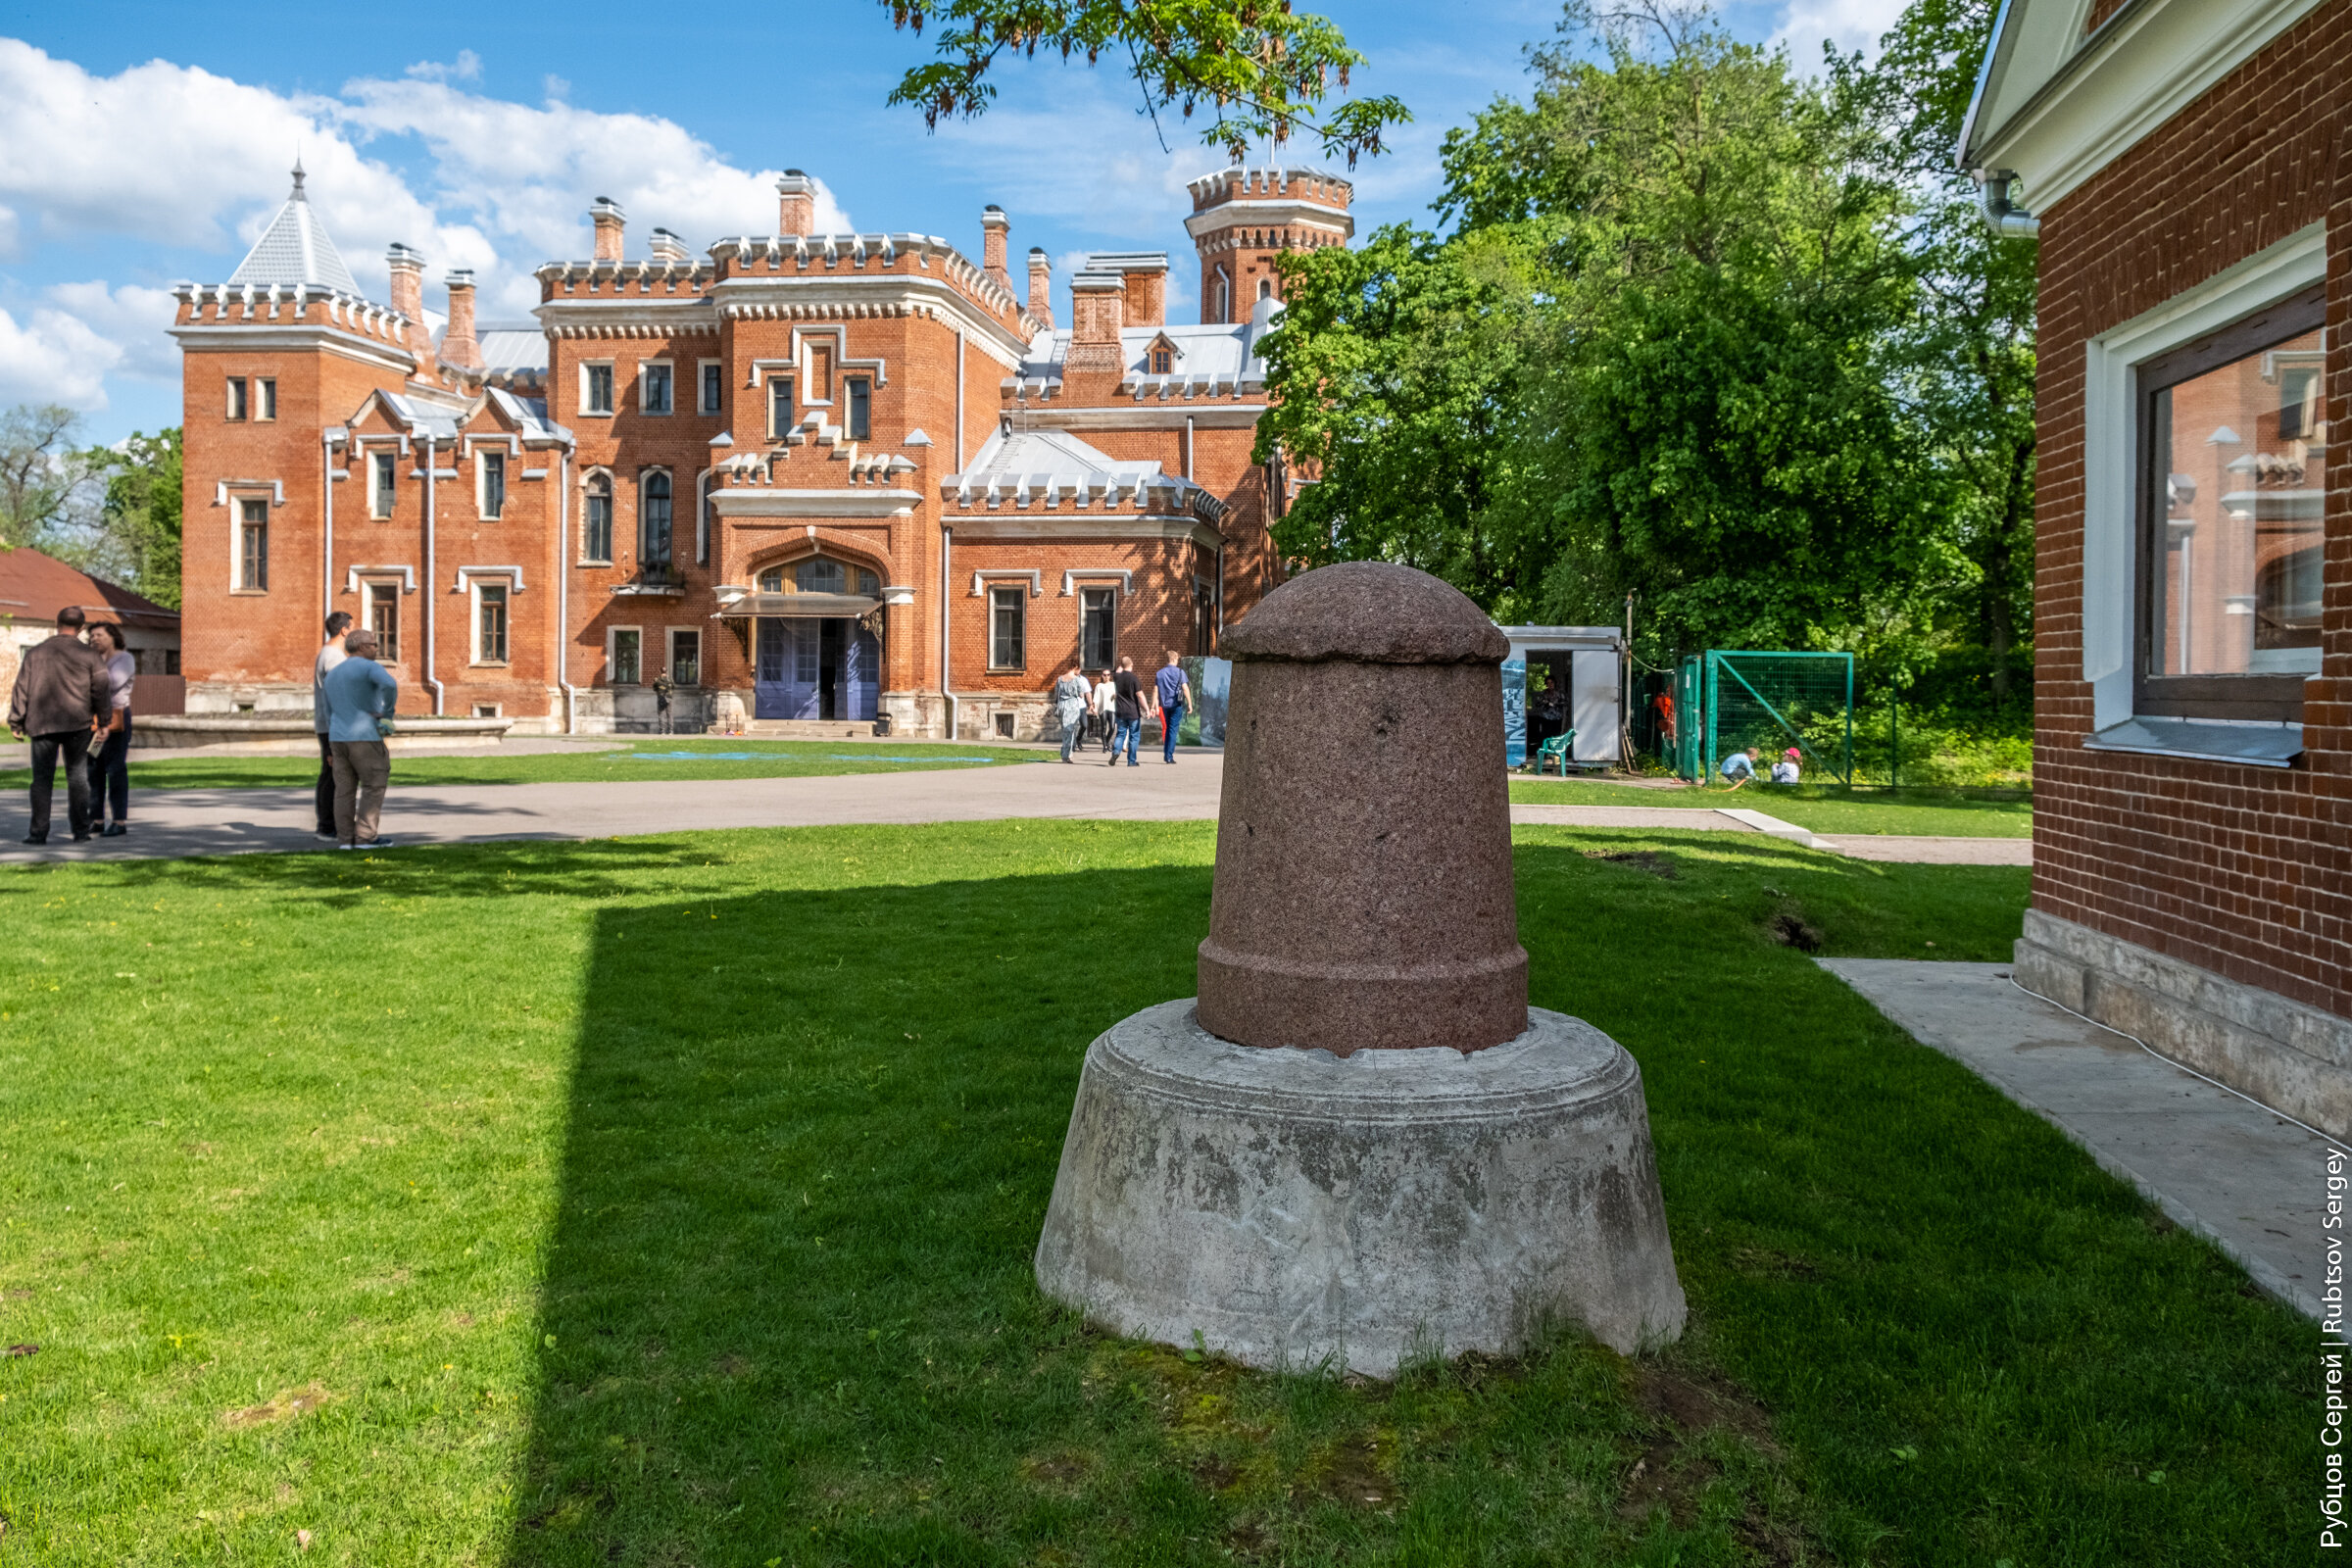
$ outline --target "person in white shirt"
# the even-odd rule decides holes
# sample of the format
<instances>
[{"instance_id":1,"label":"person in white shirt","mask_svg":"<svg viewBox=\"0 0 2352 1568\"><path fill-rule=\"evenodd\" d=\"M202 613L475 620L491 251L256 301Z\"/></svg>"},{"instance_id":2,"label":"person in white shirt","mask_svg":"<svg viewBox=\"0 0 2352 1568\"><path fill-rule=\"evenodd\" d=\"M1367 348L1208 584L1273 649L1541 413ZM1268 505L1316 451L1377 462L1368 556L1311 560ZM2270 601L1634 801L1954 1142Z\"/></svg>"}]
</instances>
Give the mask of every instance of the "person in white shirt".
<instances>
[{"instance_id":1,"label":"person in white shirt","mask_svg":"<svg viewBox=\"0 0 2352 1568\"><path fill-rule=\"evenodd\" d=\"M1781 759L1774 763L1771 773L1771 781L1776 784L1793 785L1799 782L1801 775L1799 751L1793 747L1785 751Z\"/></svg>"},{"instance_id":2,"label":"person in white shirt","mask_svg":"<svg viewBox=\"0 0 2352 1568\"><path fill-rule=\"evenodd\" d=\"M1112 671L1106 668L1102 672L1092 693L1092 710L1098 731L1102 736L1102 749L1107 753L1113 750L1116 732L1116 717L1115 713L1116 692Z\"/></svg>"}]
</instances>

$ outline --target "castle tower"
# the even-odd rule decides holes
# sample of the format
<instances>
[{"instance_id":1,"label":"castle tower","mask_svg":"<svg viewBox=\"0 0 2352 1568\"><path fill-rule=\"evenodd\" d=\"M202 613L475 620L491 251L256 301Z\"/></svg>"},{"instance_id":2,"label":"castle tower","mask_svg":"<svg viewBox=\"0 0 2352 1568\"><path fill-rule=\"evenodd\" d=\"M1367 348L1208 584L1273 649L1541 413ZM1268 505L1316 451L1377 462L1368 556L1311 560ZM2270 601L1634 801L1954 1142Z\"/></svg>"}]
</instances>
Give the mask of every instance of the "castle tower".
<instances>
[{"instance_id":1,"label":"castle tower","mask_svg":"<svg viewBox=\"0 0 2352 1568\"><path fill-rule=\"evenodd\" d=\"M1280 298L1282 285L1273 261L1283 252L1346 244L1352 234L1351 182L1333 174L1307 168L1252 170L1237 167L1190 182L1195 211L1185 221L1201 259L1200 320L1205 325L1249 320L1257 299Z\"/></svg>"}]
</instances>

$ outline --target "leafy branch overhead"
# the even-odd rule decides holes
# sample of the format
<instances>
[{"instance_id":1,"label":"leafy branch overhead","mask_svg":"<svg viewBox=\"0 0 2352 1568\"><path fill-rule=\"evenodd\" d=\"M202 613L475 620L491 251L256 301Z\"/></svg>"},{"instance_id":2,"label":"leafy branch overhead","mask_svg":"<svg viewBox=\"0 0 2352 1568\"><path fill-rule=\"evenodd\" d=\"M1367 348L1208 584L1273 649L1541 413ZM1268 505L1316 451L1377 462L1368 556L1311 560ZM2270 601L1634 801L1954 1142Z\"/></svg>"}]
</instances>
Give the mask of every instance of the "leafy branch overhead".
<instances>
[{"instance_id":1,"label":"leafy branch overhead","mask_svg":"<svg viewBox=\"0 0 2352 1568\"><path fill-rule=\"evenodd\" d=\"M897 26L920 34L931 27L940 58L906 73L888 102L919 108L932 129L943 120L977 119L997 95L991 74L1005 57L1034 58L1041 50L1093 65L1123 60L1155 122L1169 111L1188 121L1205 112L1201 139L1240 160L1255 140L1281 145L1301 134L1319 140L1327 157L1355 161L1384 151L1384 135L1411 119L1403 104L1392 95L1351 99L1326 109L1327 96L1348 89L1352 70L1365 61L1326 17L1293 13L1286 0L883 0Z\"/></svg>"}]
</instances>

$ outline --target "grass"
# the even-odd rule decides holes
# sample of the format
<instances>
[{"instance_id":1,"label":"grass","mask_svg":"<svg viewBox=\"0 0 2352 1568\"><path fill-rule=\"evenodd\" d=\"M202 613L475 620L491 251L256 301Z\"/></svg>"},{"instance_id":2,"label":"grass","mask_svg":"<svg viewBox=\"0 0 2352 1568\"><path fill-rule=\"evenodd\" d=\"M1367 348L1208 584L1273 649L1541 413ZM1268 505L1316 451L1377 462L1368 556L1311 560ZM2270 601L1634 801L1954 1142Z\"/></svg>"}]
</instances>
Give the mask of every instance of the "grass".
<instances>
[{"instance_id":1,"label":"grass","mask_svg":"<svg viewBox=\"0 0 2352 1568\"><path fill-rule=\"evenodd\" d=\"M641 736L622 738L614 747L594 751L477 757L392 754L393 785L459 785L789 777L922 770L1046 760L1047 754L1033 750L907 741L777 742L727 738ZM316 756L237 757L167 757L144 760L135 752L128 770L133 789L296 787L312 785L318 775ZM0 769L0 792L26 788L29 768Z\"/></svg>"},{"instance_id":2,"label":"grass","mask_svg":"<svg viewBox=\"0 0 2352 1568\"><path fill-rule=\"evenodd\" d=\"M1028 1269L1086 1043L1118 1016L1190 988L1214 842L1211 824L1016 823L768 831L407 852L25 868L1 875L0 1221L0 1344L39 1347L0 1362L0 1561L65 1565L292 1561L375 1564L1397 1563L2228 1565L2280 1562L2317 1461L2308 1326L1956 1063L1913 1044L1775 934L1810 929L1832 953L1997 958L2018 930L2023 868L1871 865L1735 835L1521 832L1516 861L1538 1002L1593 1019L1641 1059L1692 1331L1666 1354L1630 1361L1566 1338L1520 1358L1421 1369L1395 1384L1260 1374L1097 1335L1038 1298Z\"/></svg>"},{"instance_id":3,"label":"grass","mask_svg":"<svg viewBox=\"0 0 2352 1568\"><path fill-rule=\"evenodd\" d=\"M1973 799L1951 791L1852 791L1837 785L1750 785L1736 791L1721 787L1662 789L1595 781L1513 778L1510 798L1520 804L1614 806L1705 809L1740 808L1758 810L1822 834L2032 837L2032 800Z\"/></svg>"}]
</instances>

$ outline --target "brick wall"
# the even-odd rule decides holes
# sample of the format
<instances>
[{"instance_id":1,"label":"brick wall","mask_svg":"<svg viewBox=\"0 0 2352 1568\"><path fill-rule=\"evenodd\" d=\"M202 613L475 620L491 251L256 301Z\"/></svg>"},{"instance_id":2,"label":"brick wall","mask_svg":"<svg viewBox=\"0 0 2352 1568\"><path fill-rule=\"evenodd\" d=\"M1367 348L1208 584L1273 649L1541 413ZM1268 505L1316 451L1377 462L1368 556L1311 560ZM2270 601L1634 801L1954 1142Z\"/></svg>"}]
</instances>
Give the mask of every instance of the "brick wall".
<instances>
[{"instance_id":1,"label":"brick wall","mask_svg":"<svg viewBox=\"0 0 2352 1568\"><path fill-rule=\"evenodd\" d=\"M2322 677L2306 684L2304 760L2285 770L2083 751L2093 707L2082 673L2083 409L2086 342L2323 219L2328 221L2327 373L2331 416L2340 424L2352 409L2352 4L2322 7L2042 217L2037 495L2035 907L2340 1015L2352 1015L2352 461L2330 462L2327 495Z\"/></svg>"}]
</instances>

